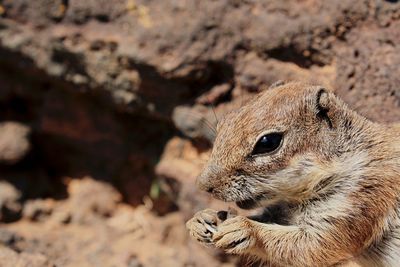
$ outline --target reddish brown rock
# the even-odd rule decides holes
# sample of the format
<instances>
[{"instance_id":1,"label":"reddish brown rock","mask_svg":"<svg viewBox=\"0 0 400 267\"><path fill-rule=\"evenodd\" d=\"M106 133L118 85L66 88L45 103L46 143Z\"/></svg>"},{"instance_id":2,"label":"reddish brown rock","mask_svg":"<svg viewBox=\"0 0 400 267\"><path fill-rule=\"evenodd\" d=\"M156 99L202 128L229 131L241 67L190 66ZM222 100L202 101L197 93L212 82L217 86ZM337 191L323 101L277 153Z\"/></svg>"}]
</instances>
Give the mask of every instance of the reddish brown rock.
<instances>
[{"instance_id":1,"label":"reddish brown rock","mask_svg":"<svg viewBox=\"0 0 400 267\"><path fill-rule=\"evenodd\" d=\"M400 48L398 44L400 40L400 21L392 22L387 28L382 28L375 25L365 25L364 27L355 29L349 33L347 43L339 46L337 50L338 56L336 69L337 75L337 80L335 85L337 93L344 98L344 100L361 113L373 120L384 122L394 122L399 121L400 115L400 68L398 67L400 63Z\"/></svg>"}]
</instances>

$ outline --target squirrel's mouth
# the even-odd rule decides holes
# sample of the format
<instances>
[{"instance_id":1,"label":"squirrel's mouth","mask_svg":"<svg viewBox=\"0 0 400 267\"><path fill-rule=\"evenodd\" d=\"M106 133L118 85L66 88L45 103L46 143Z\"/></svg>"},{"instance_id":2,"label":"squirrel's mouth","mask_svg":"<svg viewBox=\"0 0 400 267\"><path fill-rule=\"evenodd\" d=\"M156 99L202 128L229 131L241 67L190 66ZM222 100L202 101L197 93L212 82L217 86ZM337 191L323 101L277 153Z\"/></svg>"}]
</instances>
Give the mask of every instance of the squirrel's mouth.
<instances>
[{"instance_id":1,"label":"squirrel's mouth","mask_svg":"<svg viewBox=\"0 0 400 267\"><path fill-rule=\"evenodd\" d=\"M246 210L255 208L259 206L259 202L265 199L266 198L265 194L260 194L262 195L259 195L249 199L235 202L238 207L242 209L246 209Z\"/></svg>"}]
</instances>

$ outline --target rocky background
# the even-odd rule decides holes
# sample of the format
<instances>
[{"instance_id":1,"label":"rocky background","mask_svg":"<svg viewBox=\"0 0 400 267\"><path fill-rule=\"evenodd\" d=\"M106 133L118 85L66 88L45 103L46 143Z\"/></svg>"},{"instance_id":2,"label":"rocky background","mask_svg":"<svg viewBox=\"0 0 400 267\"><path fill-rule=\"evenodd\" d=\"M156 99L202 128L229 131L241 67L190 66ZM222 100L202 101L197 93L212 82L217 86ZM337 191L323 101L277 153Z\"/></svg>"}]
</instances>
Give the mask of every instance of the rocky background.
<instances>
[{"instance_id":1,"label":"rocky background","mask_svg":"<svg viewBox=\"0 0 400 267\"><path fill-rule=\"evenodd\" d=\"M400 2L393 0L339 0L335 1L297 0L284 1L230 0L199 1L193 0L34 0L0 0L0 266L244 266L246 262L211 250L203 249L189 239L183 224L195 211L209 206L226 209L228 205L213 201L194 187L194 179L207 158L213 140L216 121L226 112L239 107L253 95L278 80L300 80L320 83L335 91L354 108L371 119L382 122L400 121Z\"/></svg>"}]
</instances>

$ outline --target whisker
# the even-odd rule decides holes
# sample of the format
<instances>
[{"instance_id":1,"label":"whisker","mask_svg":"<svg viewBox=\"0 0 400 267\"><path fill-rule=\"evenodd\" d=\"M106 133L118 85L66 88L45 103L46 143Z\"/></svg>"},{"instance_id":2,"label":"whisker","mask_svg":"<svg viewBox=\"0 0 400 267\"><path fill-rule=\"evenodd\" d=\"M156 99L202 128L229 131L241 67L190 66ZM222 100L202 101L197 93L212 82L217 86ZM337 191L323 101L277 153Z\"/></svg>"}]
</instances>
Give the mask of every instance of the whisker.
<instances>
[{"instance_id":1,"label":"whisker","mask_svg":"<svg viewBox=\"0 0 400 267\"><path fill-rule=\"evenodd\" d=\"M202 123L204 123L211 131L212 129L213 134L216 134L216 129L215 127L207 118L200 114L192 111L189 111L187 114L188 117L196 118L200 118Z\"/></svg>"},{"instance_id":2,"label":"whisker","mask_svg":"<svg viewBox=\"0 0 400 267\"><path fill-rule=\"evenodd\" d=\"M214 125L205 118L204 119L203 121L205 125L209 127L210 130L212 130L213 134L216 134L216 130Z\"/></svg>"},{"instance_id":3,"label":"whisker","mask_svg":"<svg viewBox=\"0 0 400 267\"><path fill-rule=\"evenodd\" d=\"M214 106L215 105L211 104L211 109L212 109L217 125L219 122L215 111Z\"/></svg>"},{"instance_id":4,"label":"whisker","mask_svg":"<svg viewBox=\"0 0 400 267\"><path fill-rule=\"evenodd\" d=\"M240 94L241 102L240 107L243 107L244 103L243 90L244 89L240 88Z\"/></svg>"}]
</instances>

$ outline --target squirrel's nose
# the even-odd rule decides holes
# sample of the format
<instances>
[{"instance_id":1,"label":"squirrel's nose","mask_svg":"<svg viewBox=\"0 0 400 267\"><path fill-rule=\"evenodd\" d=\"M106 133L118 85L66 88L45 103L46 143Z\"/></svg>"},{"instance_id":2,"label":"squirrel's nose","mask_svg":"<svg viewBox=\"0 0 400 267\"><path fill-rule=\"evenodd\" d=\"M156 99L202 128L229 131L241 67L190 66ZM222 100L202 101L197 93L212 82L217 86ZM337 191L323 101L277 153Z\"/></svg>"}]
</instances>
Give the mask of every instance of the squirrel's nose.
<instances>
[{"instance_id":1,"label":"squirrel's nose","mask_svg":"<svg viewBox=\"0 0 400 267\"><path fill-rule=\"evenodd\" d=\"M221 174L221 170L214 165L207 165L205 169L203 169L202 173L198 176L196 181L197 185L198 188L209 193L213 193L218 186L218 181L217 177Z\"/></svg>"},{"instance_id":2,"label":"squirrel's nose","mask_svg":"<svg viewBox=\"0 0 400 267\"><path fill-rule=\"evenodd\" d=\"M208 187L205 191L209 193L213 193L214 188L212 187Z\"/></svg>"},{"instance_id":3,"label":"squirrel's nose","mask_svg":"<svg viewBox=\"0 0 400 267\"><path fill-rule=\"evenodd\" d=\"M198 188L200 188L200 189L209 193L213 193L214 189L214 187L210 185L204 185Z\"/></svg>"},{"instance_id":4,"label":"squirrel's nose","mask_svg":"<svg viewBox=\"0 0 400 267\"><path fill-rule=\"evenodd\" d=\"M209 193L212 193L214 190L214 186L209 183L207 178L202 175L202 174L198 176L196 182L197 186L200 190L205 191Z\"/></svg>"}]
</instances>

